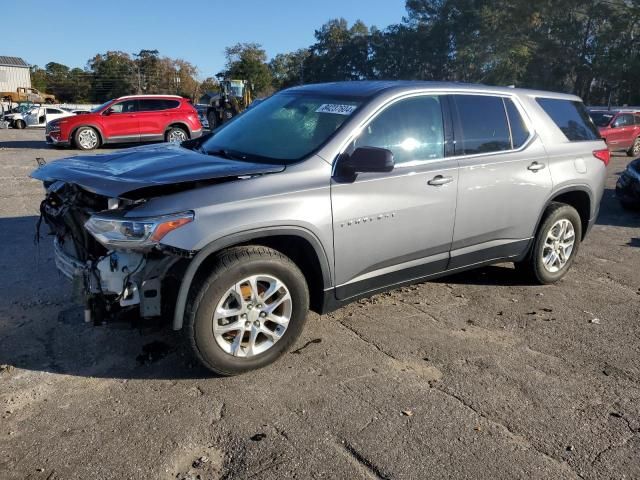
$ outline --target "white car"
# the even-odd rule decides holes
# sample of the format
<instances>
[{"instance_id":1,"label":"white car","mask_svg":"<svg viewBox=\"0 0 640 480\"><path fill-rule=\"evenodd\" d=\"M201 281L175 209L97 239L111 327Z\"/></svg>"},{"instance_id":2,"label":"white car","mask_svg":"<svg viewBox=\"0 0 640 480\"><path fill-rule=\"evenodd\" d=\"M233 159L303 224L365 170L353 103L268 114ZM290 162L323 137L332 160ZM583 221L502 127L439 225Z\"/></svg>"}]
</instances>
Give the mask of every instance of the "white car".
<instances>
[{"instance_id":1,"label":"white car","mask_svg":"<svg viewBox=\"0 0 640 480\"><path fill-rule=\"evenodd\" d=\"M27 127L45 127L48 122L63 117L74 116L75 114L56 107L46 106L35 106L23 113L16 113L11 118L11 127L19 129L23 129Z\"/></svg>"}]
</instances>

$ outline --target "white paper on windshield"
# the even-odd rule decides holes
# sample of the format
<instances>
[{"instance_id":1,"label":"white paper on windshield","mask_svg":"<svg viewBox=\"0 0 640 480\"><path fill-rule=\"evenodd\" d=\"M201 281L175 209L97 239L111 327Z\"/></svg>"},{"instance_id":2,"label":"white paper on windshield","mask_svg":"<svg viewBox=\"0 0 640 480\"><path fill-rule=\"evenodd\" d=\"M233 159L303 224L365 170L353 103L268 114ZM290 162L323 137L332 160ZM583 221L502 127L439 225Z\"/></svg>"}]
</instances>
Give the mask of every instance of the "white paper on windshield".
<instances>
[{"instance_id":1,"label":"white paper on windshield","mask_svg":"<svg viewBox=\"0 0 640 480\"><path fill-rule=\"evenodd\" d=\"M322 104L316 111L316 113L327 113L343 115L350 115L357 107L352 105L334 104Z\"/></svg>"}]
</instances>

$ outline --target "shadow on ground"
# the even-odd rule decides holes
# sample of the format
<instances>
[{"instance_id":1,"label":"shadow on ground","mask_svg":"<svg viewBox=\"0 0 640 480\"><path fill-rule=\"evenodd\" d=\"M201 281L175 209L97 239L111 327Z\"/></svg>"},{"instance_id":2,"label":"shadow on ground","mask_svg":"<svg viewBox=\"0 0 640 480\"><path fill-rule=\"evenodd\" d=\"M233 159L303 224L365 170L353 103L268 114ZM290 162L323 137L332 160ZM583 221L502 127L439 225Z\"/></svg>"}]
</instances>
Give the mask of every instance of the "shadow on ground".
<instances>
[{"instance_id":1,"label":"shadow on ground","mask_svg":"<svg viewBox=\"0 0 640 480\"><path fill-rule=\"evenodd\" d=\"M167 319L145 324L118 323L95 327L83 321L83 306L72 303L70 283L56 271L51 245L51 237L46 236L46 225L42 229L42 240L37 248L33 242L37 216L0 218L0 264L7 274L0 277L0 363L26 369L78 376L131 379L179 379L212 377L192 357L179 332L170 332ZM510 265L486 267L442 278L436 282L474 285L518 286L530 284ZM640 216L623 210L615 198L613 190L608 188L603 199L598 224L631 227L640 227ZM629 247L640 247L640 239L630 237ZM30 271L31 275L20 274L25 271Z\"/></svg>"}]
</instances>

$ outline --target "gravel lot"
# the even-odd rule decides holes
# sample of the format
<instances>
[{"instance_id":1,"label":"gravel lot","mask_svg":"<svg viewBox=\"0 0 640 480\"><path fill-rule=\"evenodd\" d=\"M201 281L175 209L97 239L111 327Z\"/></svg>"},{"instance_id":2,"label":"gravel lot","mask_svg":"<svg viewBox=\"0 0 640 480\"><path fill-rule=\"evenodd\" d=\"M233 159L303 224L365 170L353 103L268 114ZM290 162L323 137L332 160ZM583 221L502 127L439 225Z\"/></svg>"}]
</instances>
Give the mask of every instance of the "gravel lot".
<instances>
[{"instance_id":1,"label":"gravel lot","mask_svg":"<svg viewBox=\"0 0 640 480\"><path fill-rule=\"evenodd\" d=\"M3 479L134 478L365 478L640 478L640 214L622 211L613 195L615 180L629 158L614 157L599 219L570 273L559 285L542 287L523 284L509 263L396 290L352 305L327 316L312 315L296 350L268 369L233 378L214 378L189 360L176 334L162 328L93 327L82 322L81 309L70 302L70 287L55 270L49 239L34 247L34 226L42 191L40 184L28 178L38 156L50 160L75 153L46 147L41 130L0 130L0 289L0 457L0 475Z\"/></svg>"}]
</instances>

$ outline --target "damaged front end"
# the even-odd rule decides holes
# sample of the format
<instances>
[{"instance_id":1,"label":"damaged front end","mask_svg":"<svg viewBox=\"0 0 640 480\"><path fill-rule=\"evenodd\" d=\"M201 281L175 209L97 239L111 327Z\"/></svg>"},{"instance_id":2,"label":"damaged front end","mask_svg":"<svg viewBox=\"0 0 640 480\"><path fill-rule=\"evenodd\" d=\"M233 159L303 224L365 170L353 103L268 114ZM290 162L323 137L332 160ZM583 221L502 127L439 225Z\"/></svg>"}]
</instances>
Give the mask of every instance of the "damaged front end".
<instances>
[{"instance_id":1,"label":"damaged front end","mask_svg":"<svg viewBox=\"0 0 640 480\"><path fill-rule=\"evenodd\" d=\"M76 298L85 304L85 320L100 324L111 320L160 317L172 304L180 277L181 265L190 256L190 252L182 252L175 249L163 250L159 241L168 233L194 220L194 213L190 211L156 217L137 218L125 215L143 200L134 201L120 198L111 198L88 191L74 184L60 181L45 182L46 196L40 207L41 219L47 224L54 239L55 264L61 273L73 281Z\"/></svg>"}]
</instances>

